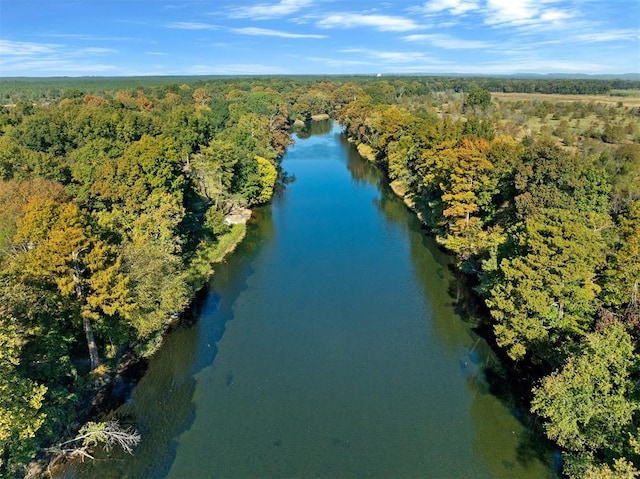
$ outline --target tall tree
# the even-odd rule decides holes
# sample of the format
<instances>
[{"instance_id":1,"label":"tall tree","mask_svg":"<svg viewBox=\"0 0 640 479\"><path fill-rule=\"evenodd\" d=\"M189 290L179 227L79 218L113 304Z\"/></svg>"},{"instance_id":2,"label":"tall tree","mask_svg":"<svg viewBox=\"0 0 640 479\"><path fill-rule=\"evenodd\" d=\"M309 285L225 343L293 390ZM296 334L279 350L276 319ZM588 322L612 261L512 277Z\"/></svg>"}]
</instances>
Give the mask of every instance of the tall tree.
<instances>
[{"instance_id":1,"label":"tall tree","mask_svg":"<svg viewBox=\"0 0 640 479\"><path fill-rule=\"evenodd\" d=\"M499 262L500 279L491 291L487 303L496 322L494 327L497 341L513 359L521 359L530 352L547 360L558 359L563 342L575 340L586 332L591 324L596 305L596 298L600 288L595 280L597 272L604 262L605 245L600 233L594 226L588 215L576 216L575 212L559 209L550 209L530 217L517 228L513 237L515 253Z\"/></svg>"},{"instance_id":2,"label":"tall tree","mask_svg":"<svg viewBox=\"0 0 640 479\"><path fill-rule=\"evenodd\" d=\"M24 216L19 220L14 242L25 253L15 259L14 271L27 282L32 280L53 284L62 297L74 298L81 319L89 353L91 369L95 369L99 364L99 355L94 333L93 321L102 320L102 316L127 315L131 308L126 278L121 271L121 260L114 249L92 235L86 216L74 203L56 203L48 198L34 198L26 205Z\"/></svg>"},{"instance_id":3,"label":"tall tree","mask_svg":"<svg viewBox=\"0 0 640 479\"><path fill-rule=\"evenodd\" d=\"M489 149L489 142L482 139L464 139L459 146L455 148L445 157L449 159L449 164L445 167L448 171L440 185L442 192L443 216L451 231L459 232L468 227L471 221L471 215L479 210L479 202L478 193L487 187L490 180L489 172L494 168L487 158L487 153Z\"/></svg>"},{"instance_id":4,"label":"tall tree","mask_svg":"<svg viewBox=\"0 0 640 479\"><path fill-rule=\"evenodd\" d=\"M632 416L640 409L635 382L631 374L640 364L639 357L635 354L631 338L620 323L613 323L603 330L587 335L578 354L570 357L562 367L542 380L542 384L534 389L532 411L546 419L545 430L548 436L573 455L602 453L619 459L624 449L629 449L628 433L632 432Z\"/></svg>"}]
</instances>

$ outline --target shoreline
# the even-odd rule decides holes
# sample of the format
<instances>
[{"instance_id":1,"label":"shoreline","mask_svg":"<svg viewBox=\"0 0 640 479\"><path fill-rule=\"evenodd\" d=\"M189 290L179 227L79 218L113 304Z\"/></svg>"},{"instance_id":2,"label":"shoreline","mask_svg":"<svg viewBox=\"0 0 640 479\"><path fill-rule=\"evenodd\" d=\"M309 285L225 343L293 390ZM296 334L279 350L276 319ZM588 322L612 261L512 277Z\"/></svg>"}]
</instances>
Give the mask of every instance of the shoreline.
<instances>
[{"instance_id":1,"label":"shoreline","mask_svg":"<svg viewBox=\"0 0 640 479\"><path fill-rule=\"evenodd\" d=\"M221 236L217 243L210 244L197 251L187 268L193 290L191 299L187 307L168 323L161 334L139 343L134 342L123 346L123 351L115 366L100 378L100 382L95 389L88 390L79 407L74 423L69 429L75 433L88 421L101 421L106 419L128 400L135 387L146 372L148 361L162 345L166 337L183 322L190 320L197 308L199 302L206 293L206 288L216 271L214 266L221 263L236 250L246 236L246 223L233 223L229 232ZM24 479L50 478L55 476L55 468L63 467L68 461L65 457L53 454L42 448L33 460L26 465ZM71 439L70 435L59 440ZM139 354L140 349L145 353Z\"/></svg>"}]
</instances>

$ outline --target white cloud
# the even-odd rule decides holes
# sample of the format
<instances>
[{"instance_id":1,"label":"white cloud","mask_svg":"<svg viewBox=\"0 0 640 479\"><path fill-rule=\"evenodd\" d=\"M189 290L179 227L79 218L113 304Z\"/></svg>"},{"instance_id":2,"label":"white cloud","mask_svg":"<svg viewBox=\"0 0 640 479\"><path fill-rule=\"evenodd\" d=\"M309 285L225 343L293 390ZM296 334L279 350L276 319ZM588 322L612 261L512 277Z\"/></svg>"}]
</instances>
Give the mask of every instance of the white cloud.
<instances>
[{"instance_id":1,"label":"white cloud","mask_svg":"<svg viewBox=\"0 0 640 479\"><path fill-rule=\"evenodd\" d=\"M306 60L315 63L321 63L329 67L338 67L365 66L370 66L377 65L377 63L371 61L357 60L348 60L332 58L320 57L307 57Z\"/></svg>"},{"instance_id":2,"label":"white cloud","mask_svg":"<svg viewBox=\"0 0 640 479\"><path fill-rule=\"evenodd\" d=\"M94 47L88 47L86 48L82 48L77 50L72 53L77 56L94 55L100 55L116 53L118 51L110 48Z\"/></svg>"},{"instance_id":3,"label":"white cloud","mask_svg":"<svg viewBox=\"0 0 640 479\"><path fill-rule=\"evenodd\" d=\"M575 13L567 8L562 9L549 7L554 3L558 3L558 0L487 0L487 4L484 10L486 24L500 26L513 26L536 25L548 27L558 27L563 21L574 17Z\"/></svg>"},{"instance_id":4,"label":"white cloud","mask_svg":"<svg viewBox=\"0 0 640 479\"><path fill-rule=\"evenodd\" d=\"M71 33L43 33L38 35L42 37L52 38L56 38L76 40L83 41L129 41L136 40L132 37L104 36L97 36L85 34Z\"/></svg>"},{"instance_id":5,"label":"white cloud","mask_svg":"<svg viewBox=\"0 0 640 479\"><path fill-rule=\"evenodd\" d=\"M640 40L640 33L636 30L614 30L610 31L600 31L577 35L573 37L575 40L588 43L610 42L617 41L627 41Z\"/></svg>"},{"instance_id":6,"label":"white cloud","mask_svg":"<svg viewBox=\"0 0 640 479\"><path fill-rule=\"evenodd\" d=\"M615 72L610 65L589 62L552 60L530 61L526 58L519 61L511 61L507 63L480 63L464 64L441 61L436 59L420 64L401 66L393 66L392 73L427 73L460 74L505 75L523 73L582 73L586 72L603 73Z\"/></svg>"},{"instance_id":7,"label":"white cloud","mask_svg":"<svg viewBox=\"0 0 640 479\"><path fill-rule=\"evenodd\" d=\"M313 4L313 0L281 0L280 2L269 4L264 3L251 6L233 8L229 14L230 18L238 18L265 19L279 18L293 14Z\"/></svg>"},{"instance_id":8,"label":"white cloud","mask_svg":"<svg viewBox=\"0 0 640 479\"><path fill-rule=\"evenodd\" d=\"M0 55L5 55L24 56L52 53L56 51L61 45L39 43L4 40L0 40Z\"/></svg>"},{"instance_id":9,"label":"white cloud","mask_svg":"<svg viewBox=\"0 0 640 479\"><path fill-rule=\"evenodd\" d=\"M432 0L425 3L422 7L419 7L415 10L427 14L436 13L444 11L448 11L455 15L459 15L464 14L470 11L476 10L480 7L476 0Z\"/></svg>"},{"instance_id":10,"label":"white cloud","mask_svg":"<svg viewBox=\"0 0 640 479\"><path fill-rule=\"evenodd\" d=\"M367 57L372 58L387 63L405 63L428 60L428 58L423 52L406 52L384 51L369 49L350 48L352 49L344 49L340 51L343 53L352 53L361 54Z\"/></svg>"},{"instance_id":11,"label":"white cloud","mask_svg":"<svg viewBox=\"0 0 640 479\"><path fill-rule=\"evenodd\" d=\"M540 20L543 22L556 22L562 20L573 18L573 14L566 11L558 10L549 10L543 12L540 16Z\"/></svg>"},{"instance_id":12,"label":"white cloud","mask_svg":"<svg viewBox=\"0 0 640 479\"><path fill-rule=\"evenodd\" d=\"M103 63L91 63L91 57L117 53L113 48L93 47L78 48L60 44L47 44L6 40L0 40L0 71L6 74L16 74L36 72L50 74L99 73L117 70L115 66Z\"/></svg>"},{"instance_id":13,"label":"white cloud","mask_svg":"<svg viewBox=\"0 0 640 479\"><path fill-rule=\"evenodd\" d=\"M312 38L317 39L326 38L326 35L312 34L305 34L291 33L277 30L261 28L250 27L241 28L231 29L231 31L237 34L260 36L272 36L284 38Z\"/></svg>"},{"instance_id":14,"label":"white cloud","mask_svg":"<svg viewBox=\"0 0 640 479\"><path fill-rule=\"evenodd\" d=\"M372 27L380 31L394 31L398 32L414 30L421 27L410 19L404 17L372 14L344 13L329 14L315 24L321 28L343 28Z\"/></svg>"},{"instance_id":15,"label":"white cloud","mask_svg":"<svg viewBox=\"0 0 640 479\"><path fill-rule=\"evenodd\" d=\"M117 66L106 64L91 64L77 63L63 59L33 59L35 60L22 61L14 63L6 63L0 60L0 70L6 73L13 73L17 74L36 71L41 73L58 74L65 75L71 73L94 74L96 73L109 72L117 70Z\"/></svg>"},{"instance_id":16,"label":"white cloud","mask_svg":"<svg viewBox=\"0 0 640 479\"><path fill-rule=\"evenodd\" d=\"M191 66L187 69L187 73L193 75L204 75L208 74L213 75L258 75L281 74L286 74L290 72L275 66L256 64L233 64L205 65L199 64Z\"/></svg>"},{"instance_id":17,"label":"white cloud","mask_svg":"<svg viewBox=\"0 0 640 479\"><path fill-rule=\"evenodd\" d=\"M604 64L584 61L546 60L538 60L531 61L527 58L520 61L514 61L504 64L499 63L484 65L475 65L475 72L492 74L503 73L538 73L542 72L555 73L579 73L588 72L597 73L609 71L610 66Z\"/></svg>"},{"instance_id":18,"label":"white cloud","mask_svg":"<svg viewBox=\"0 0 640 479\"><path fill-rule=\"evenodd\" d=\"M538 7L538 3L532 0L487 0L487 15L485 22L489 24L502 24L507 23L514 24L525 23L538 16L539 11Z\"/></svg>"},{"instance_id":19,"label":"white cloud","mask_svg":"<svg viewBox=\"0 0 640 479\"><path fill-rule=\"evenodd\" d=\"M445 49L460 49L464 50L469 49L483 49L494 48L495 45L489 42L484 41L459 39L445 34L415 34L402 37L403 40L409 42L425 43L434 46Z\"/></svg>"},{"instance_id":20,"label":"white cloud","mask_svg":"<svg viewBox=\"0 0 640 479\"><path fill-rule=\"evenodd\" d=\"M220 27L216 25L206 23L194 22L173 22L166 25L169 28L173 29L196 30L218 30Z\"/></svg>"}]
</instances>

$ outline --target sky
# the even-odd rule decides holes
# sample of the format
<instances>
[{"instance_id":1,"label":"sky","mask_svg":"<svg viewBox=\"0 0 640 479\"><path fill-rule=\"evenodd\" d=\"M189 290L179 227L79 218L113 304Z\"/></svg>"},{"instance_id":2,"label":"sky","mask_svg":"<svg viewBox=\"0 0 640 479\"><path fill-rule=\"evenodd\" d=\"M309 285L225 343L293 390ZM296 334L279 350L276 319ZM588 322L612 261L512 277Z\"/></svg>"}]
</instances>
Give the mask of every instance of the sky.
<instances>
[{"instance_id":1,"label":"sky","mask_svg":"<svg viewBox=\"0 0 640 479\"><path fill-rule=\"evenodd\" d=\"M230 75L297 74L435 74L451 73L474 74L560 73L617 74L640 72L640 0L396 0L389 2L345 0L0 0L0 76Z\"/></svg>"}]
</instances>

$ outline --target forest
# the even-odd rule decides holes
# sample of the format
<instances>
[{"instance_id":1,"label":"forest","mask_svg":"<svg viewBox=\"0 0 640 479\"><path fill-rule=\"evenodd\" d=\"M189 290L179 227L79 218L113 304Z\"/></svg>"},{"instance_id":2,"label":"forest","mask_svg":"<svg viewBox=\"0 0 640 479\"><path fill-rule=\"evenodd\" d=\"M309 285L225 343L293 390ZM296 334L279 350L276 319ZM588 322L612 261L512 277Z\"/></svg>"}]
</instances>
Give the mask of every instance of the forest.
<instances>
[{"instance_id":1,"label":"forest","mask_svg":"<svg viewBox=\"0 0 640 479\"><path fill-rule=\"evenodd\" d=\"M413 209L468 279L477 301L478 326L508 366L514 383L525 392L523 403L531 414L531 424L562 450L564 476L575 478L631 478L640 476L640 355L640 105L630 99L638 85L628 81L402 77L389 78L351 77L171 78L145 83L144 79L12 80L0 90L0 261L0 475L19 476L37 452L76 434L82 425L82 412L125 356L150 356L211 274L211 262L242 236L244 225L227 225L224 218L234 211L268 202L284 176L278 163L291 141L291 125L324 113L340 123L361 154L385 172L394 191ZM630 93L610 101L563 101L537 98L542 93L605 95L615 89ZM491 93L531 92L526 99L498 96Z\"/></svg>"}]
</instances>

